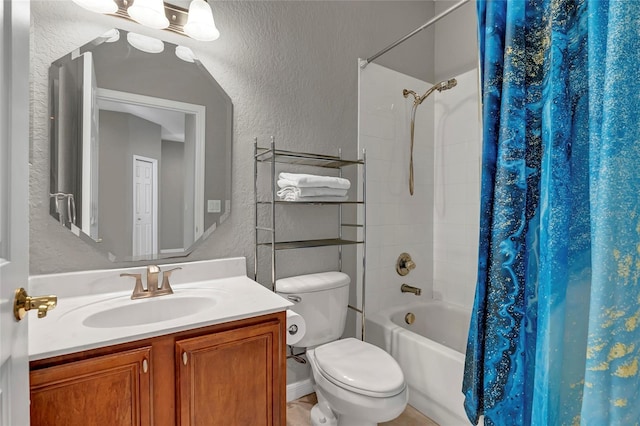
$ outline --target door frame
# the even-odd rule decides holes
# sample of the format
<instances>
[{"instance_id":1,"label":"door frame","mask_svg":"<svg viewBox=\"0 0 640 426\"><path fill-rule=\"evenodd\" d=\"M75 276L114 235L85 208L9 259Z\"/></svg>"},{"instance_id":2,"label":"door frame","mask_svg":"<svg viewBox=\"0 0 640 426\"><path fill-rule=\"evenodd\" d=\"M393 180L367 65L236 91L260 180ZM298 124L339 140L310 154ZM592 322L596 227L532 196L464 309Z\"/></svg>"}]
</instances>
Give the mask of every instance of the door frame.
<instances>
[{"instance_id":1,"label":"door frame","mask_svg":"<svg viewBox=\"0 0 640 426\"><path fill-rule=\"evenodd\" d=\"M28 289L29 257L29 152L30 145L29 130L29 56L30 2L18 0L4 0L0 8L0 111L0 305L0 425L5 426L29 425L29 370L28 347L28 317L18 322L13 316L13 305L15 289L21 287Z\"/></svg>"},{"instance_id":2,"label":"door frame","mask_svg":"<svg viewBox=\"0 0 640 426\"><path fill-rule=\"evenodd\" d=\"M100 240L98 236L99 164L99 134L98 130L99 116L99 111L97 103L97 83L92 52L88 51L83 53L79 58L82 62L82 124L81 128L82 136L82 165L81 204L80 208L82 221L81 226L82 231L96 241ZM75 222L71 224L78 226Z\"/></svg>"},{"instance_id":3,"label":"door frame","mask_svg":"<svg viewBox=\"0 0 640 426\"><path fill-rule=\"evenodd\" d=\"M151 158L138 155L133 155L132 170L132 230L135 229L136 218L135 201L136 203L135 172L136 161L142 161L152 163L152 210L152 251L151 255L154 256L158 254L158 211L159 207L158 198L158 160ZM135 237L136 233L132 231L132 256L135 256ZM142 258L146 258L148 255L137 255Z\"/></svg>"},{"instance_id":4,"label":"door frame","mask_svg":"<svg viewBox=\"0 0 640 426\"><path fill-rule=\"evenodd\" d=\"M98 88L96 93L98 102L104 101L143 106L180 112L194 116L195 137L194 174L194 208L193 212L194 218L193 230L195 242L202 236L204 230L204 210L205 192L204 188L205 172L206 121L206 107L202 105L188 103L172 100L142 95L136 93L126 92L102 88Z\"/></svg>"}]
</instances>

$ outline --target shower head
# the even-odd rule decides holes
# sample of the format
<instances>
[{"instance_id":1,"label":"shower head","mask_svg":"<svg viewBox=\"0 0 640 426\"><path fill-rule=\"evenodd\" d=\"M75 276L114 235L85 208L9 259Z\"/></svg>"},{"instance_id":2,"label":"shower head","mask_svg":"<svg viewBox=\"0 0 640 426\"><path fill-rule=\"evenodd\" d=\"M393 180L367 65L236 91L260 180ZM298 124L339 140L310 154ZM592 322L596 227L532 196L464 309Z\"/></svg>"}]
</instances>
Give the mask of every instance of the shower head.
<instances>
[{"instance_id":1,"label":"shower head","mask_svg":"<svg viewBox=\"0 0 640 426\"><path fill-rule=\"evenodd\" d=\"M419 96L413 91L405 89L403 91L403 95L406 99L410 93L414 98L414 104L415 106L419 105L430 95L436 90L440 92L453 88L457 85L457 80L454 78L448 80L442 81L432 86L429 90L421 96Z\"/></svg>"},{"instance_id":2,"label":"shower head","mask_svg":"<svg viewBox=\"0 0 640 426\"><path fill-rule=\"evenodd\" d=\"M439 92L450 89L456 86L458 81L454 78L448 80L437 83L435 87Z\"/></svg>"}]
</instances>

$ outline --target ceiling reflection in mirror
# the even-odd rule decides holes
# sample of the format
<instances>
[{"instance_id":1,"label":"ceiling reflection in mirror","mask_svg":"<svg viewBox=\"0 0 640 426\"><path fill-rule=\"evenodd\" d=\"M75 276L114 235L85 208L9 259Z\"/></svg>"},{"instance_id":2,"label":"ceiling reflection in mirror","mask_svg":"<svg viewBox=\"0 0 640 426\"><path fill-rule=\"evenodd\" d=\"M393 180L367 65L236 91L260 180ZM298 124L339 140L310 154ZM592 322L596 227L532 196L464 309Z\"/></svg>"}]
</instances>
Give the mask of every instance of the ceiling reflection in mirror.
<instances>
[{"instance_id":1,"label":"ceiling reflection in mirror","mask_svg":"<svg viewBox=\"0 0 640 426\"><path fill-rule=\"evenodd\" d=\"M54 62L49 69L51 171L50 180L50 214L63 226L107 255L111 261L148 260L187 255L228 217L230 211L232 126L233 106L229 97L189 48L119 30L113 30Z\"/></svg>"}]
</instances>

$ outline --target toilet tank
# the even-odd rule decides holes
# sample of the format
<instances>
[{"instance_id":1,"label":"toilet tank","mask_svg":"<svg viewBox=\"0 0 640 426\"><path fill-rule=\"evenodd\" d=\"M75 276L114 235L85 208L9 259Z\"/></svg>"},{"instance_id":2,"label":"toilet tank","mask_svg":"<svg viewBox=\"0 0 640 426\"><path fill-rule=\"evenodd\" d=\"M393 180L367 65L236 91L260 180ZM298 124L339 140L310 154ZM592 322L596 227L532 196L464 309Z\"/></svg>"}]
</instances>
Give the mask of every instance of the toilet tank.
<instances>
[{"instance_id":1,"label":"toilet tank","mask_svg":"<svg viewBox=\"0 0 640 426\"><path fill-rule=\"evenodd\" d=\"M345 326L348 306L349 288L350 280L349 276L341 272L323 272L280 279L276 281L276 292L294 303L291 309L302 316L306 324L306 332L304 336L295 346L300 347L313 347L336 340L342 336Z\"/></svg>"}]
</instances>

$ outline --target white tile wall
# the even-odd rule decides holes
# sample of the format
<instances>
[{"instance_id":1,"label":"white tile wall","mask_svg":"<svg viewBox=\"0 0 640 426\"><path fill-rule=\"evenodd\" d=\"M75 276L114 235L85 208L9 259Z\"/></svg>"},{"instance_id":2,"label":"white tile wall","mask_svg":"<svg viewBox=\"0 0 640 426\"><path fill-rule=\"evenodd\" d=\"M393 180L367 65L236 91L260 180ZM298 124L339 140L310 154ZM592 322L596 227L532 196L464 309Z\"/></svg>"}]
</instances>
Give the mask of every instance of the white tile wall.
<instances>
[{"instance_id":1,"label":"white tile wall","mask_svg":"<svg viewBox=\"0 0 640 426\"><path fill-rule=\"evenodd\" d=\"M479 113L477 70L475 69L456 77L458 85L452 89L435 95L434 142L434 193L433 216L434 238L433 242L434 258L433 293L434 297L470 309L472 308L476 282L479 224L481 132Z\"/></svg>"},{"instance_id":2,"label":"white tile wall","mask_svg":"<svg viewBox=\"0 0 640 426\"><path fill-rule=\"evenodd\" d=\"M416 296L400 293L400 286L405 283L422 288L424 297L431 298L432 292L433 183L433 99L428 99L418 109L416 116L414 156L415 190L413 197L409 194L408 185L410 146L410 116L414 98L403 98L402 91L406 88L421 94L429 88L430 84L374 64L370 64L360 73L359 126L359 149L365 148L367 157L367 181L366 312L374 312L382 307L413 301ZM405 277L399 276L395 270L396 258L403 252L410 252L418 267Z\"/></svg>"},{"instance_id":3,"label":"white tile wall","mask_svg":"<svg viewBox=\"0 0 640 426\"><path fill-rule=\"evenodd\" d=\"M414 154L415 194L410 197L408 189L411 99L402 97L402 90L406 88L422 94L432 85L375 64L370 64L360 72L359 115L359 149L365 148L367 155L367 194L366 312L374 312L383 307L402 304L416 299L414 295L400 293L400 285L404 283L423 288L423 298L432 297L471 309L475 290L477 263L481 137L479 120L477 71L473 70L457 77L458 85L450 90L432 95L417 109ZM418 267L403 278L395 272L395 260L401 252L410 252Z\"/></svg>"}]
</instances>

